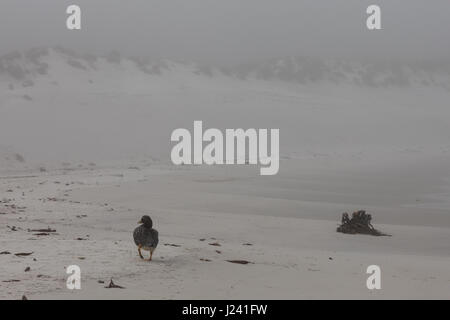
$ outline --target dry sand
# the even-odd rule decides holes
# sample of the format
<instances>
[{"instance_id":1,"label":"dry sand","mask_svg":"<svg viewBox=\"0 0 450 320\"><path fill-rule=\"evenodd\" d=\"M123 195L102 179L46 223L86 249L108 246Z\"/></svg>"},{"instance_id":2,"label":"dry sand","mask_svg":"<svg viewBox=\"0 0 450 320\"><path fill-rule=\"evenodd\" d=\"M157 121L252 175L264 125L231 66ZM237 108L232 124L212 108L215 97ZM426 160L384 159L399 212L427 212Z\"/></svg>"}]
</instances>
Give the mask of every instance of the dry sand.
<instances>
[{"instance_id":1,"label":"dry sand","mask_svg":"<svg viewBox=\"0 0 450 320\"><path fill-rule=\"evenodd\" d=\"M448 298L450 283L450 219L448 213L426 197L426 190L444 190L442 186L425 182L412 186L407 182L411 177L397 169L396 174L354 170L351 176L346 171L326 170L324 165L315 163L305 171L299 170L294 160L282 162L283 171L278 176L270 178L259 176L255 167L202 167L142 166L138 168L93 168L37 173L35 177L1 177L0 182L2 193L16 208L0 206L1 218L0 251L10 251L10 255L0 255L0 299L18 299L24 294L31 299L288 299L336 298L377 299ZM378 237L338 234L335 230L342 210L358 209L362 200L374 217L375 226L393 237ZM141 261L132 239L132 231L140 217L145 214L151 215L160 234L160 243L152 262ZM366 268L373 264L380 265L382 272L382 290L369 291L366 287ZM82 271L82 290L66 290L66 266L78 264ZM27 229L55 228L56 234L39 236ZM111 278L126 289L104 289ZM245 260L252 263L245 265L230 263L226 260ZM13 254L21 252L34 252L30 256L18 257ZM395 183L406 188L400 193ZM398 190L394 198L391 190ZM435 218L426 220L427 214Z\"/></svg>"}]
</instances>

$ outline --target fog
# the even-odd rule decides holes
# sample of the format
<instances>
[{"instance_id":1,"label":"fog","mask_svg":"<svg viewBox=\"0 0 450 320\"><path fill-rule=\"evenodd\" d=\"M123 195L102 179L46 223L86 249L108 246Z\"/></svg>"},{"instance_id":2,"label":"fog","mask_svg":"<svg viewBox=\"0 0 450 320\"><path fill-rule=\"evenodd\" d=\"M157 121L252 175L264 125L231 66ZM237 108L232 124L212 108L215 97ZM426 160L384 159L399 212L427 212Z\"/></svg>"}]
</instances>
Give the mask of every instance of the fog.
<instances>
[{"instance_id":1,"label":"fog","mask_svg":"<svg viewBox=\"0 0 450 320\"><path fill-rule=\"evenodd\" d=\"M450 55L450 40L448 42L450 2L446 0L436 0L429 2L419 0L391 1L341 0L337 1L297 0L137 0L130 1L108 0L41 0L37 1L21 0L2 0L0 6L0 54L32 47L60 45L80 51L100 54L115 50L127 55L158 57L225 64L288 55L308 55L331 57L362 57L422 59L441 59ZM66 9L69 4L76 4L82 7L82 31L70 31L65 28ZM374 3L380 5L382 10L382 31L368 31L365 25L367 6Z\"/></svg>"},{"instance_id":2,"label":"fog","mask_svg":"<svg viewBox=\"0 0 450 320\"><path fill-rule=\"evenodd\" d=\"M0 0L0 299L216 299L448 299L450 279L450 18L450 0ZM156 238L133 240L132 233L141 215L151 215L162 240L152 261L141 261L137 249L155 250ZM82 8L81 30L68 30L66 9L74 3ZM381 30L368 30L366 24L368 5L381 5ZM366 267L374 263L383 270L383 290L371 290L379 271L365 277ZM67 266L82 266L82 290L69 290L72 283L80 282ZM335 234L338 220L360 209L337 230L366 236ZM116 286L100 284L114 276ZM385 233L393 237L370 238Z\"/></svg>"},{"instance_id":3,"label":"fog","mask_svg":"<svg viewBox=\"0 0 450 320\"><path fill-rule=\"evenodd\" d=\"M191 127L194 120L204 120L206 127L227 128L278 128L282 131L281 154L287 157L313 157L317 154L339 156L367 154L365 148L386 154L395 150L419 150L427 155L448 150L448 94L450 90L450 73L448 64L408 64L341 62L327 64L315 57L433 60L447 59L450 55L450 43L448 39L450 2L435 0L432 4L421 1L375 1L382 9L382 30L369 31L366 26L366 9L373 1L358 0L308 1L292 0L137 0L131 1L93 0L0 0L0 55L17 50L23 53L0 57L0 147L9 148L2 153L20 152L27 160L34 158L44 163L49 159L58 161L96 160L149 156L166 163L172 146L169 138L173 129ZM73 3L82 8L82 31L66 29L66 9ZM201 62L199 69L187 67L189 63L166 63L158 60L133 59L137 56ZM242 62L287 56L312 56L312 59L279 59L241 65ZM235 64L234 68L207 68L201 63ZM96 60L95 54L106 54L117 50L121 55ZM71 50L28 50L33 47L49 47L60 46ZM357 123L360 127L357 137L352 135ZM95 55L80 55L76 53L91 53ZM121 60L126 55L134 58Z\"/></svg>"}]
</instances>

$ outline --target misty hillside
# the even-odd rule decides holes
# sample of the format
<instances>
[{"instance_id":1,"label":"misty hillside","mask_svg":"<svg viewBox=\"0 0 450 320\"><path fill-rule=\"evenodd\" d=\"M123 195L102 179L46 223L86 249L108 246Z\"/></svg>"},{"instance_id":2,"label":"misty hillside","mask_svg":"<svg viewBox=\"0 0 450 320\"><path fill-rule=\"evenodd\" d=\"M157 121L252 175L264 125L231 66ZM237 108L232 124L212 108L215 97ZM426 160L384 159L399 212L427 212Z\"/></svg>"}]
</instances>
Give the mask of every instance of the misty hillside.
<instances>
[{"instance_id":1,"label":"misty hillside","mask_svg":"<svg viewBox=\"0 0 450 320\"><path fill-rule=\"evenodd\" d=\"M331 60L303 57L292 57L277 59L256 63L251 63L230 67L214 67L192 63L163 60L154 60L139 58L124 58L118 53L114 52L102 57L88 54L80 54L71 50L59 47L55 48L37 48L22 52L13 52L0 57L0 82L10 90L18 87L33 87L36 82L43 81L57 86L61 80L61 75L69 74L91 84L97 79L125 76L156 76L172 73L179 73L180 75L209 77L222 76L247 80L253 79L264 80L280 80L286 82L302 84L318 84L355 85L369 87L398 87L417 86L450 88L450 64L429 63L383 62L369 62L338 60Z\"/></svg>"},{"instance_id":2,"label":"misty hillside","mask_svg":"<svg viewBox=\"0 0 450 320\"><path fill-rule=\"evenodd\" d=\"M450 110L448 106L450 77L447 69L429 65L398 65L394 68L385 63L380 65L299 58L281 59L258 64L222 69L203 66L194 63L124 58L116 52L102 57L80 54L59 48L10 53L0 58L0 166L7 167L49 168L51 162L59 167L62 163L83 164L145 159L164 164L170 163L171 134L175 128L192 129L194 120L202 120L206 128L280 128L280 152L283 159L319 159L336 162L340 159L358 159L365 161L402 158L399 154L414 157L450 153Z\"/></svg>"},{"instance_id":3,"label":"misty hillside","mask_svg":"<svg viewBox=\"0 0 450 320\"><path fill-rule=\"evenodd\" d=\"M242 65L239 71L233 73L243 78L252 77L269 80L274 79L304 84L313 83L320 83L347 84L372 87L393 87L416 86L434 86L450 89L450 64L429 63L425 62L418 63L394 62L369 62L338 60L331 60L315 58L301 57L289 57L282 59L274 59L265 63Z\"/></svg>"}]
</instances>

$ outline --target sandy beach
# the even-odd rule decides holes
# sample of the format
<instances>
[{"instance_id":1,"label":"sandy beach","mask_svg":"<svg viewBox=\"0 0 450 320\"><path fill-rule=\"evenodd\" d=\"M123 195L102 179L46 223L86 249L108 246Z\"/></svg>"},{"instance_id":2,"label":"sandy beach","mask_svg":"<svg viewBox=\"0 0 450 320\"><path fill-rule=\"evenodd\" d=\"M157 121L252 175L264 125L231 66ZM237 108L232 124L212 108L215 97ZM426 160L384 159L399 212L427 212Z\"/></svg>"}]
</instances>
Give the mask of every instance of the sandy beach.
<instances>
[{"instance_id":1,"label":"sandy beach","mask_svg":"<svg viewBox=\"0 0 450 320\"><path fill-rule=\"evenodd\" d=\"M48 48L0 57L0 299L96 299L449 299L450 286L450 74L443 69L404 64L397 73L374 64L296 59L278 60L261 65L262 70L273 70L266 77L260 75L258 66L244 75L212 69L206 72L194 64L166 61L149 64L119 56L94 58L62 49ZM202 120L205 128L277 128L280 133L280 167L277 175L261 177L259 165L175 165L170 161L171 133L178 128L191 128L195 120ZM140 260L133 238L133 230L143 215L150 215L161 240L150 262ZM342 213L365 209L373 217L372 224L390 237L343 234L336 232ZM369 290L366 285L367 269L371 264L381 267L381 290ZM81 269L81 290L67 290L67 266L78 265ZM111 280L122 288L105 288Z\"/></svg>"},{"instance_id":2,"label":"sandy beach","mask_svg":"<svg viewBox=\"0 0 450 320\"><path fill-rule=\"evenodd\" d=\"M218 167L175 167L159 165L128 168L81 168L34 174L28 178L1 176L0 185L5 198L0 205L2 219L0 249L12 254L1 254L1 299L18 299L24 294L30 299L345 299L417 299L447 299L450 282L450 220L445 210L421 204L407 190L385 206L373 205L367 209L375 216L374 225L393 237L378 237L340 234L335 231L341 211L361 208L357 200L364 196L375 203L392 193L387 190L349 197L350 192L335 193L330 202L319 201L333 189L331 181L340 182L336 190L379 188L385 187L361 182L355 186L358 177L341 179L338 172L322 173L322 181L311 169L306 175L285 172L269 181L254 174L256 169L245 166L237 169ZM143 214L151 215L160 234L160 243L152 262L141 261L132 239L132 231ZM82 272L82 290L67 290L65 267L78 264ZM367 267L373 264L380 265L382 272L382 289L371 291L366 288ZM105 289L111 278L125 289ZM49 228L56 232L40 235L36 230ZM227 260L244 260L251 263L245 265L232 263ZM429 225L423 223L426 214L434 216ZM282 167L292 171L296 167L286 161ZM33 254L23 257L14 256L20 252ZM407 211L408 224L401 224ZM416 197L426 196L417 191Z\"/></svg>"}]
</instances>

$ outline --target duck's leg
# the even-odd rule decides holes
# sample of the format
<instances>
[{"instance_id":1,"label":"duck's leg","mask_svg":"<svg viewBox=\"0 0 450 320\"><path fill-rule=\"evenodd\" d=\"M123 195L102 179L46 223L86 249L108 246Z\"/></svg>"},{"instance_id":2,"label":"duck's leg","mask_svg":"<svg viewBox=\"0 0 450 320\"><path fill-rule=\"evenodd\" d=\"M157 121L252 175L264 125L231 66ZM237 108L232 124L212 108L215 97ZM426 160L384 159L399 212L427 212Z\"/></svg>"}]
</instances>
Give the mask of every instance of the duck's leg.
<instances>
[{"instance_id":1,"label":"duck's leg","mask_svg":"<svg viewBox=\"0 0 450 320\"><path fill-rule=\"evenodd\" d=\"M150 252L150 256L148 260L146 261L152 261L152 256L154 249L151 249Z\"/></svg>"},{"instance_id":2,"label":"duck's leg","mask_svg":"<svg viewBox=\"0 0 450 320\"><path fill-rule=\"evenodd\" d=\"M139 245L138 248L138 252L141 259L145 259L144 258L141 252L141 247L143 246Z\"/></svg>"}]
</instances>

